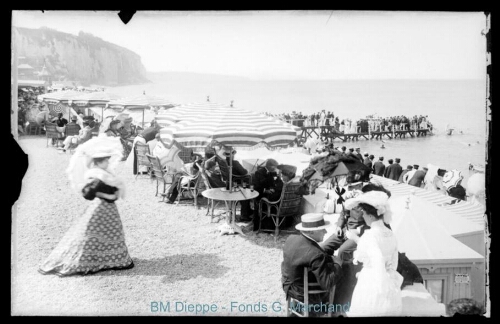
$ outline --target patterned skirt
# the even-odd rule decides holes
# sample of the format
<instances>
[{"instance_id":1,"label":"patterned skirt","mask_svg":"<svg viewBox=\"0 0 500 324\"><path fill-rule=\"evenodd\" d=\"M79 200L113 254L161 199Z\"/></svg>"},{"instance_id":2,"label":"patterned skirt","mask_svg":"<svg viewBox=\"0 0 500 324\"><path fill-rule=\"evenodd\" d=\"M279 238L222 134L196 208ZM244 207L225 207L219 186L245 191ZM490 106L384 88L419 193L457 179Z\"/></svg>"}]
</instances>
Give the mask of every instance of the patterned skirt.
<instances>
[{"instance_id":1,"label":"patterned skirt","mask_svg":"<svg viewBox=\"0 0 500 324\"><path fill-rule=\"evenodd\" d=\"M115 203L95 198L94 201L64 236L39 269L42 274L54 273L60 276L95 273L102 270L119 269L128 269L133 267L133 262L129 255L127 247L125 243L125 238L122 223Z\"/></svg>"}]
</instances>

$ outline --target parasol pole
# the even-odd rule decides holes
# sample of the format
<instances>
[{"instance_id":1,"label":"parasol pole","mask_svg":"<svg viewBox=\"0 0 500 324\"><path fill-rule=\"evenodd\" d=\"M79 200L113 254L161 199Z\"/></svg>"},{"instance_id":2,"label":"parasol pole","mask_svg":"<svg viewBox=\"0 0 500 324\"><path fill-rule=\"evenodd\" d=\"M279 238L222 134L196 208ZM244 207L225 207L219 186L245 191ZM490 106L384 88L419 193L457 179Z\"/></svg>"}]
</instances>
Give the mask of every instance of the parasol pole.
<instances>
[{"instance_id":1,"label":"parasol pole","mask_svg":"<svg viewBox=\"0 0 500 324\"><path fill-rule=\"evenodd\" d=\"M231 145L230 150L230 157L229 174L229 189L231 192L232 188L232 174L233 156L233 149Z\"/></svg>"},{"instance_id":2,"label":"parasol pole","mask_svg":"<svg viewBox=\"0 0 500 324\"><path fill-rule=\"evenodd\" d=\"M145 129L144 120L144 116L145 108L143 108L142 121L142 125L141 125L143 129Z\"/></svg>"}]
</instances>

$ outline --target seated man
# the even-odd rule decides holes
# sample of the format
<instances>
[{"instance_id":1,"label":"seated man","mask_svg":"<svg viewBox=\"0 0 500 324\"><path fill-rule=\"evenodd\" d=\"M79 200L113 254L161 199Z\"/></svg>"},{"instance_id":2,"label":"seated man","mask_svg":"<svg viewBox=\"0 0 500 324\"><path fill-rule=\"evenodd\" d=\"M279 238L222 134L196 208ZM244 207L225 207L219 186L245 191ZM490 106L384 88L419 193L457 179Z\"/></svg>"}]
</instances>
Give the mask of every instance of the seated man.
<instances>
[{"instance_id":1,"label":"seated man","mask_svg":"<svg viewBox=\"0 0 500 324\"><path fill-rule=\"evenodd\" d=\"M212 160L208 160L205 164L205 172L206 172L209 183L212 188L225 188L226 184L222 179L220 171L216 169L216 162Z\"/></svg>"},{"instance_id":2,"label":"seated man","mask_svg":"<svg viewBox=\"0 0 500 324\"><path fill-rule=\"evenodd\" d=\"M296 229L302 232L300 235L290 235L285 242L283 249L283 261L281 265L282 285L287 299L291 297L304 302L304 267L309 267L309 282L315 282L320 285L320 289L330 291L342 276L342 261L336 257L332 257L323 250L318 243L322 241L328 227L331 226L329 222L324 220L323 214L306 214L301 217L302 222L296 225ZM309 296L309 304L326 304L329 302L328 293L323 294L313 294Z\"/></svg>"},{"instance_id":3,"label":"seated man","mask_svg":"<svg viewBox=\"0 0 500 324\"><path fill-rule=\"evenodd\" d=\"M199 167L195 164L199 164L203 162L202 159L194 162L188 163L183 166L180 172L176 173L174 176L173 181L166 194L166 199L167 197L166 204L173 204L177 198L178 194L178 186L180 179L184 176L194 177L199 171ZM190 180L185 177L182 180L181 185L185 185ZM194 184L193 180L191 180L191 184Z\"/></svg>"},{"instance_id":4,"label":"seated man","mask_svg":"<svg viewBox=\"0 0 500 324\"><path fill-rule=\"evenodd\" d=\"M233 181L241 182L244 180L248 181L250 177L241 177L248 175L248 171L240 164L240 162L234 159L234 156L237 152L234 150L221 144L215 147L215 160L217 163L222 176L222 180L227 183L229 180L229 166L231 162L231 153L233 157L232 166L232 175L237 177L235 178L241 178L241 180L236 180L233 176ZM240 202L241 206L241 221L249 221L252 214L249 200L245 200Z\"/></svg>"},{"instance_id":5,"label":"seated man","mask_svg":"<svg viewBox=\"0 0 500 324\"><path fill-rule=\"evenodd\" d=\"M77 135L71 136L67 136L65 140L63 142L63 148L57 148L59 149L63 152L65 152L69 149L72 144L74 145L78 145L83 143L89 139L90 139L91 135L91 129L88 122L83 122L84 128L79 130L79 134Z\"/></svg>"},{"instance_id":6,"label":"seated man","mask_svg":"<svg viewBox=\"0 0 500 324\"><path fill-rule=\"evenodd\" d=\"M259 219L258 204L261 198L266 198L271 201L275 201L280 199L283 186L283 182L278 173L278 162L273 159L268 159L266 162L264 167L259 167L252 178L252 182L255 191L259 192L259 196L255 198L255 202L253 222L254 226L253 230L257 231L259 227ZM268 228L265 224L261 224L262 227ZM271 229L273 225L269 224ZM270 220L268 217L266 220Z\"/></svg>"}]
</instances>

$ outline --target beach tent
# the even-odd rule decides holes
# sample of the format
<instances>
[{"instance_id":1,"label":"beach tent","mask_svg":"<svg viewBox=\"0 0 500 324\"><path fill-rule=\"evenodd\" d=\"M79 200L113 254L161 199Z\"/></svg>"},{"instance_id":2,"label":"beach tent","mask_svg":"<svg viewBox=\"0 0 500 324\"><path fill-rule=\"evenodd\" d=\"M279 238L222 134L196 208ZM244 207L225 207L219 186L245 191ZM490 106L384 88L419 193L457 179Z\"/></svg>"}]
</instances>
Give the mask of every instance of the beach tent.
<instances>
[{"instance_id":1,"label":"beach tent","mask_svg":"<svg viewBox=\"0 0 500 324\"><path fill-rule=\"evenodd\" d=\"M427 287L439 302L448 303L455 298L473 298L480 302L484 301L485 278L484 265L485 257L451 236L451 232L455 230L435 219L440 216L440 210L436 209L432 204L415 195L397 197L391 197L389 201L393 216L390 225L397 238L399 252L405 253L410 260L417 265L423 277Z\"/></svg>"}]
</instances>

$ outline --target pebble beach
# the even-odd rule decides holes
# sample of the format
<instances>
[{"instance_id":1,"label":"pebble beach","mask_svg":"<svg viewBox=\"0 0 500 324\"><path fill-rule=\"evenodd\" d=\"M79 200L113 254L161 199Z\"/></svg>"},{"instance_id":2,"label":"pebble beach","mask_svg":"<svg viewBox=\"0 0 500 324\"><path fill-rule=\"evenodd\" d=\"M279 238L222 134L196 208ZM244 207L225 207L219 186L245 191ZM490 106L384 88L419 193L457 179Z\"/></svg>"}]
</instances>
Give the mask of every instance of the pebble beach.
<instances>
[{"instance_id":1,"label":"pebble beach","mask_svg":"<svg viewBox=\"0 0 500 324\"><path fill-rule=\"evenodd\" d=\"M161 196L155 197L156 183L144 175L135 179L130 166L122 162L115 171L127 184L126 198L116 202L123 223L127 246L136 267L129 270L103 271L92 275L62 277L41 274L36 270L54 248L72 224L91 202L72 190L64 170L68 165L72 153L60 154L52 145L46 146L46 138L41 136L20 136L18 144L28 156L29 166L24 178L20 196L12 211L12 296L11 307L12 315L102 315L107 316L144 315L189 316L193 315L216 316L285 316L286 300L281 284L282 247L288 235L281 233L276 243L272 234L248 232L246 236L238 235L219 235L218 227L225 221L217 218L211 223L210 216L206 216L207 201L200 197L198 210L191 204L192 200L181 201L180 206L161 203ZM215 214L223 212L221 205Z\"/></svg>"}]
</instances>

